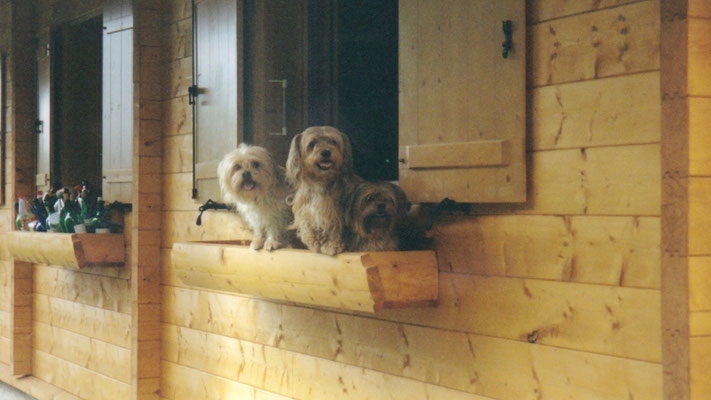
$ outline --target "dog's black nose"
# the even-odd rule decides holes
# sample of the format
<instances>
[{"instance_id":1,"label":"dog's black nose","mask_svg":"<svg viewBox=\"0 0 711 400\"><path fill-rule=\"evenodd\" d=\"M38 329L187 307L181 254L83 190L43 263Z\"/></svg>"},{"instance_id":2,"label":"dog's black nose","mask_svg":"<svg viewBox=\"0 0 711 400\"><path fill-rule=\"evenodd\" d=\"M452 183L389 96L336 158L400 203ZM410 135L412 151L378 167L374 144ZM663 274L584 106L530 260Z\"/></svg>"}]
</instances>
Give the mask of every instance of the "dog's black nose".
<instances>
[{"instance_id":1,"label":"dog's black nose","mask_svg":"<svg viewBox=\"0 0 711 400\"><path fill-rule=\"evenodd\" d=\"M379 213L380 211L381 213L385 211L386 207L384 203L378 203L377 208Z\"/></svg>"},{"instance_id":2,"label":"dog's black nose","mask_svg":"<svg viewBox=\"0 0 711 400\"><path fill-rule=\"evenodd\" d=\"M244 171L242 175L243 175L243 179L250 179L252 178L251 175L250 171Z\"/></svg>"},{"instance_id":3,"label":"dog's black nose","mask_svg":"<svg viewBox=\"0 0 711 400\"><path fill-rule=\"evenodd\" d=\"M321 156L324 158L329 158L331 154L331 151L329 150L324 150L321 152Z\"/></svg>"}]
</instances>

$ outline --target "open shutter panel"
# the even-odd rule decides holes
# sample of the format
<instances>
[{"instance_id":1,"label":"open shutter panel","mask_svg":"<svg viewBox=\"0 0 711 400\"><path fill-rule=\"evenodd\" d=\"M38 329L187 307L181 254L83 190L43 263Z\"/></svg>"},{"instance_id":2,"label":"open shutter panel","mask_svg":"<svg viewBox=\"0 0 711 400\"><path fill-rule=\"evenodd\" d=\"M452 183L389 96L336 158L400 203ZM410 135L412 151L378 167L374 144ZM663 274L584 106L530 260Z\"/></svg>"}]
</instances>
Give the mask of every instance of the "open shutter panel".
<instances>
[{"instance_id":1,"label":"open shutter panel","mask_svg":"<svg viewBox=\"0 0 711 400\"><path fill-rule=\"evenodd\" d=\"M241 1L229 0L204 0L197 5L197 81L198 91L196 115L196 156L195 175L199 202L204 202L208 200L221 201L221 196L217 179L217 165L226 153L236 148L238 139L238 122L239 118L238 107L239 92L238 77L238 11L241 7Z\"/></svg>"},{"instance_id":2,"label":"open shutter panel","mask_svg":"<svg viewBox=\"0 0 711 400\"><path fill-rule=\"evenodd\" d=\"M418 0L399 0L399 81L400 89L399 182L413 202L438 202L445 198L461 202L525 202L525 5L523 0L444 0L440 1ZM502 54L504 38L503 23L506 19L512 21L512 48L505 59Z\"/></svg>"},{"instance_id":3,"label":"open shutter panel","mask_svg":"<svg viewBox=\"0 0 711 400\"><path fill-rule=\"evenodd\" d=\"M104 201L117 201L130 203L132 199L133 123L133 28L132 5L130 0L105 0L104 5L103 64L102 103L103 112L102 119L102 172L103 176L102 193Z\"/></svg>"},{"instance_id":4,"label":"open shutter panel","mask_svg":"<svg viewBox=\"0 0 711 400\"><path fill-rule=\"evenodd\" d=\"M38 96L37 101L37 119L35 128L37 137L36 180L36 189L45 192L51 188L52 184L51 180L52 162L52 133L51 126L52 118L51 107L52 103L51 66L51 54L49 33L41 35L38 39L38 46L36 55L37 61L37 90Z\"/></svg>"}]
</instances>

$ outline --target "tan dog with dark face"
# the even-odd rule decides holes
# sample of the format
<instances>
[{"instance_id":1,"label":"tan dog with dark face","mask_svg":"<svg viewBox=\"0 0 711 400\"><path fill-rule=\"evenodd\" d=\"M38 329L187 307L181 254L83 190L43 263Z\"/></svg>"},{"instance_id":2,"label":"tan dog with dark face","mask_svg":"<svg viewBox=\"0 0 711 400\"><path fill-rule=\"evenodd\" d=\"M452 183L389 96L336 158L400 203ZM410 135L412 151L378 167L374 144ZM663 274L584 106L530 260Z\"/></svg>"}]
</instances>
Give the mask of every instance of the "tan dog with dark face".
<instances>
[{"instance_id":1,"label":"tan dog with dark face","mask_svg":"<svg viewBox=\"0 0 711 400\"><path fill-rule=\"evenodd\" d=\"M330 255L334 255L345 250L344 219L345 202L354 185L361 179L353 173L351 144L348 137L335 128L326 126L308 128L293 138L287 162L287 178L295 189L293 202L294 224L298 237L310 250Z\"/></svg>"},{"instance_id":2,"label":"tan dog with dark face","mask_svg":"<svg viewBox=\"0 0 711 400\"><path fill-rule=\"evenodd\" d=\"M252 146L242 143L234 150L226 155L218 166L218 177L224 201L228 204L234 205L240 216L253 232L253 238L251 244L252 249L257 250L264 248L269 251L282 247L289 241L287 228L292 218L291 211L285 201L289 191L285 179L283 169L276 164L269 153L264 147Z\"/></svg>"},{"instance_id":3,"label":"tan dog with dark face","mask_svg":"<svg viewBox=\"0 0 711 400\"><path fill-rule=\"evenodd\" d=\"M346 215L346 222L348 230L347 250L352 251L395 251L400 249L400 230L406 217L408 201L404 192L398 186L388 182L362 182L357 184L349 197Z\"/></svg>"}]
</instances>

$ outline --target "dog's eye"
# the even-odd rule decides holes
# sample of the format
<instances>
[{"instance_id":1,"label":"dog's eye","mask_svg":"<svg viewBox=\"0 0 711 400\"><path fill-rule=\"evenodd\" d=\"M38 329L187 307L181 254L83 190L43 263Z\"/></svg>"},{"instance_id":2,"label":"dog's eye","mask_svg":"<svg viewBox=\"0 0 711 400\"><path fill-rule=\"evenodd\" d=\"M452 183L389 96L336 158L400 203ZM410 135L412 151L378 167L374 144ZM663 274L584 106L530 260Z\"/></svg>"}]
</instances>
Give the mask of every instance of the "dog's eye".
<instances>
[{"instance_id":1,"label":"dog's eye","mask_svg":"<svg viewBox=\"0 0 711 400\"><path fill-rule=\"evenodd\" d=\"M365 202L370 203L373 199L372 195L367 195L365 198Z\"/></svg>"},{"instance_id":2,"label":"dog's eye","mask_svg":"<svg viewBox=\"0 0 711 400\"><path fill-rule=\"evenodd\" d=\"M254 169L259 169L260 167L260 163L258 161L254 161L253 160L252 165Z\"/></svg>"},{"instance_id":3,"label":"dog's eye","mask_svg":"<svg viewBox=\"0 0 711 400\"><path fill-rule=\"evenodd\" d=\"M327 140L327 143L332 146L337 147L337 143L336 140L332 139L328 139L330 140Z\"/></svg>"},{"instance_id":4,"label":"dog's eye","mask_svg":"<svg viewBox=\"0 0 711 400\"><path fill-rule=\"evenodd\" d=\"M308 143L307 148L309 151L314 149L315 146L317 141L316 140L312 140L312 141Z\"/></svg>"},{"instance_id":5,"label":"dog's eye","mask_svg":"<svg viewBox=\"0 0 711 400\"><path fill-rule=\"evenodd\" d=\"M234 171L239 171L241 169L241 165L237 164L239 165L235 165L234 167Z\"/></svg>"}]
</instances>

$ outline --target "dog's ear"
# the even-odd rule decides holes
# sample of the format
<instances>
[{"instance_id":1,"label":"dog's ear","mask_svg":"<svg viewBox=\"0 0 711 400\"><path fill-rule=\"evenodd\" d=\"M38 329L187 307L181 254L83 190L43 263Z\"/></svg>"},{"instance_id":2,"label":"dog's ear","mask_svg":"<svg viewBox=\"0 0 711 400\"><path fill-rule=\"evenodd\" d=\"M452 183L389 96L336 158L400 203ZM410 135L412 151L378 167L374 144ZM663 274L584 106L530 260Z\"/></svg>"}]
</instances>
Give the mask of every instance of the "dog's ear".
<instances>
[{"instance_id":1,"label":"dog's ear","mask_svg":"<svg viewBox=\"0 0 711 400\"><path fill-rule=\"evenodd\" d=\"M221 189L221 193L224 201L229 204L233 203L234 200L230 194L229 181L230 183L230 175L232 167L231 157L229 156L233 153L229 153L225 155L218 165L217 171L218 175L218 182Z\"/></svg>"},{"instance_id":2,"label":"dog's ear","mask_svg":"<svg viewBox=\"0 0 711 400\"><path fill-rule=\"evenodd\" d=\"M360 234L360 229L356 226L357 222L357 216L359 212L357 204L359 200L362 195L363 189L364 184L362 183L354 186L351 190L347 195L345 203L344 214L344 220L346 227L350 228L354 232Z\"/></svg>"},{"instance_id":3,"label":"dog's ear","mask_svg":"<svg viewBox=\"0 0 711 400\"><path fill-rule=\"evenodd\" d=\"M406 194L397 184L387 182L390 186L394 193L395 200L395 204L397 208L398 218L400 221L404 220L407 216L407 214L411 207L411 204L407 198Z\"/></svg>"},{"instance_id":4,"label":"dog's ear","mask_svg":"<svg viewBox=\"0 0 711 400\"><path fill-rule=\"evenodd\" d=\"M343 166L345 175L349 176L354 173L353 164L353 155L351 143L347 135L341 132L340 132L342 137L343 145Z\"/></svg>"},{"instance_id":5,"label":"dog's ear","mask_svg":"<svg viewBox=\"0 0 711 400\"><path fill-rule=\"evenodd\" d=\"M299 133L292 139L288 156L286 166L286 176L287 180L292 186L296 186L300 178L302 165L301 148L300 141L301 143L302 133Z\"/></svg>"}]
</instances>

